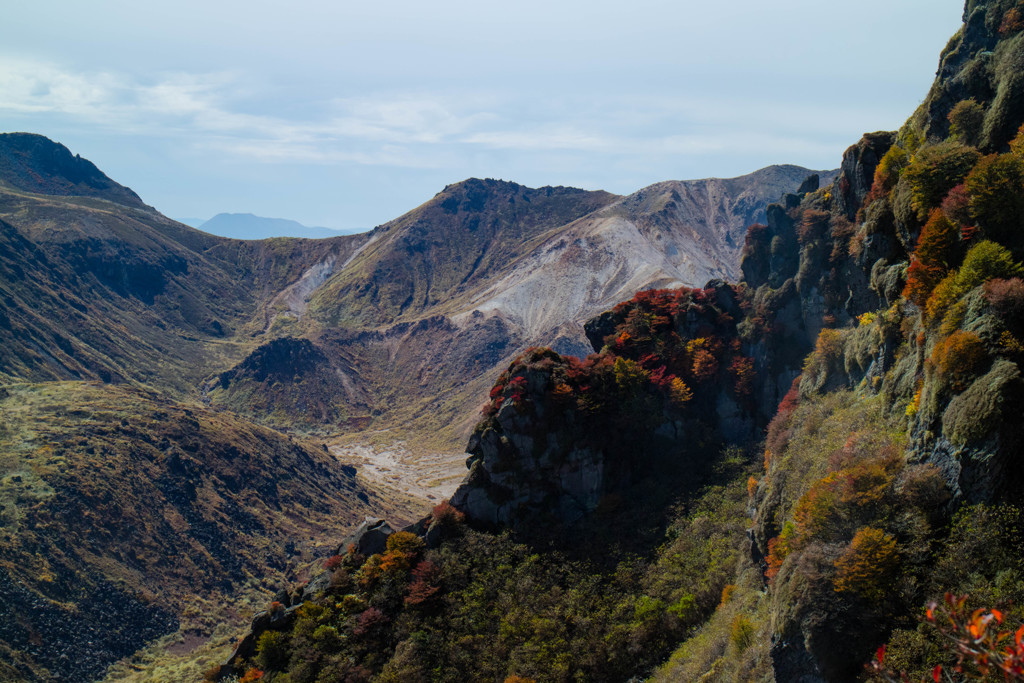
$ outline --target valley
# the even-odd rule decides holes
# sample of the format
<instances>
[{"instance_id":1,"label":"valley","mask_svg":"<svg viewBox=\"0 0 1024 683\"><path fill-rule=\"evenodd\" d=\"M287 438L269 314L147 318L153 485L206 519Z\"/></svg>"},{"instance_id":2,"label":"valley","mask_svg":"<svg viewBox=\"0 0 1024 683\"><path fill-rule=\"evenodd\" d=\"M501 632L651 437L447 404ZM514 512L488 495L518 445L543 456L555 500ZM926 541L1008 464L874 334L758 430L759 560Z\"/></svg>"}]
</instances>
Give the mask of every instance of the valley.
<instances>
[{"instance_id":1,"label":"valley","mask_svg":"<svg viewBox=\"0 0 1024 683\"><path fill-rule=\"evenodd\" d=\"M351 683L789 682L1018 679L1024 675L1024 561L1020 410L1024 385L1024 5L1016 0L966 0L962 27L943 49L932 88L899 130L865 133L828 172L778 164L730 179L665 180L628 194L472 178L447 185L421 205L363 234L247 240L218 237L173 221L58 141L28 132L0 136L0 681Z\"/></svg>"},{"instance_id":2,"label":"valley","mask_svg":"<svg viewBox=\"0 0 1024 683\"><path fill-rule=\"evenodd\" d=\"M110 680L135 680L138 671L160 671L167 680L207 667L268 592L299 579L361 515L386 515L393 523L413 520L452 495L465 476L465 443L494 378L524 349L539 343L586 356L585 320L642 288L698 284L705 278L735 276L744 224L761 218L767 203L802 183L809 170L776 166L739 179L663 183L628 197L564 188L533 189L500 181L469 180L448 187L421 207L368 233L314 240L287 238L245 241L214 237L165 218L85 160L39 135L0 135L0 224L6 245L0 257L0 372L4 385L6 452L0 487L4 508L6 599L36 631L13 627L0 654L8 676L96 675L111 663ZM110 591L111 606L82 616L82 638L99 628L121 636L71 653L52 629L60 614L83 610L85 587L94 595ZM210 619L229 605L232 618Z\"/></svg>"}]
</instances>

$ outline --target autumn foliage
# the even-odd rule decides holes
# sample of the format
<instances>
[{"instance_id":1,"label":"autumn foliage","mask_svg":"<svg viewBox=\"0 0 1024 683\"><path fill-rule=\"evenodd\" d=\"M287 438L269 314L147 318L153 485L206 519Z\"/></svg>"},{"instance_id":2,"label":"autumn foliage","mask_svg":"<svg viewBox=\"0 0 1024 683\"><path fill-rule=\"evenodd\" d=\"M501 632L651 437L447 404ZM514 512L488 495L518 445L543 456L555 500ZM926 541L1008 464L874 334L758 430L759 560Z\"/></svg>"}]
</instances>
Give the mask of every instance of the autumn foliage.
<instances>
[{"instance_id":1,"label":"autumn foliage","mask_svg":"<svg viewBox=\"0 0 1024 683\"><path fill-rule=\"evenodd\" d=\"M765 469L769 467L773 454L780 453L787 445L791 434L790 423L791 416L799 403L799 385L801 377L797 376L794 380L789 390L785 395L779 405L776 414L772 419L767 428L765 455Z\"/></svg>"},{"instance_id":2,"label":"autumn foliage","mask_svg":"<svg viewBox=\"0 0 1024 683\"><path fill-rule=\"evenodd\" d=\"M957 330L935 346L931 358L934 367L939 376L949 383L957 391L962 391L966 386L967 381L972 378L977 368L986 359L986 350L983 342L976 333Z\"/></svg>"},{"instance_id":3,"label":"autumn foliage","mask_svg":"<svg viewBox=\"0 0 1024 683\"><path fill-rule=\"evenodd\" d=\"M957 227L941 210L935 209L920 234L908 271L907 281L903 295L919 306L924 307L933 290L951 269L958 264L960 235Z\"/></svg>"},{"instance_id":4,"label":"autumn foliage","mask_svg":"<svg viewBox=\"0 0 1024 683\"><path fill-rule=\"evenodd\" d=\"M750 407L757 375L753 359L744 355L736 333L735 320L725 307L739 307L736 287L713 290L681 288L674 290L644 290L612 309L613 322L604 338L604 350L584 358L564 357L546 348L531 348L514 360L492 388L488 404L482 409L485 417L495 416L509 401L521 412L531 410L532 402L541 398L556 411L575 410L581 417L600 422L601 428L634 428L657 418L666 409L682 412L689 410L698 394L714 395L724 385L742 405ZM548 375L540 383L526 380L532 370Z\"/></svg>"},{"instance_id":5,"label":"autumn foliage","mask_svg":"<svg viewBox=\"0 0 1024 683\"><path fill-rule=\"evenodd\" d=\"M1004 628L1004 613L998 609L979 608L972 610L967 609L967 596L955 596L946 592L943 605L933 602L927 606L924 623L933 627L939 636L941 645L956 661L951 665L937 665L932 669L930 679L936 683L963 681L1002 680L1007 681L1024 680L1024 626ZM904 672L896 672L886 665L887 646L879 647L874 658L867 666L868 670L884 680L894 682L910 682L910 677Z\"/></svg>"},{"instance_id":6,"label":"autumn foliage","mask_svg":"<svg viewBox=\"0 0 1024 683\"><path fill-rule=\"evenodd\" d=\"M412 581L409 586L408 593L404 600L405 604L411 606L420 606L434 598L439 593L440 569L431 562L425 560L418 563L412 572Z\"/></svg>"},{"instance_id":7,"label":"autumn foliage","mask_svg":"<svg viewBox=\"0 0 1024 683\"><path fill-rule=\"evenodd\" d=\"M431 516L433 521L442 526L447 527L452 527L465 522L465 514L453 506L449 501L445 500L438 504L432 509Z\"/></svg>"},{"instance_id":8,"label":"autumn foliage","mask_svg":"<svg viewBox=\"0 0 1024 683\"><path fill-rule=\"evenodd\" d=\"M870 527L866 527L857 531L848 547L835 562L836 574L833 582L836 592L853 592L869 600L878 601L884 597L892 580L899 568L899 556L896 539L882 530Z\"/></svg>"},{"instance_id":9,"label":"autumn foliage","mask_svg":"<svg viewBox=\"0 0 1024 683\"><path fill-rule=\"evenodd\" d=\"M969 199L971 212L988 238L1009 244L1020 241L1019 231L1024 225L1024 159L1012 154L988 155L980 160L968 176L965 183Z\"/></svg>"},{"instance_id":10,"label":"autumn foliage","mask_svg":"<svg viewBox=\"0 0 1024 683\"><path fill-rule=\"evenodd\" d=\"M264 672L254 667L252 667L245 672L243 676L238 679L239 683L253 683L263 678Z\"/></svg>"}]
</instances>

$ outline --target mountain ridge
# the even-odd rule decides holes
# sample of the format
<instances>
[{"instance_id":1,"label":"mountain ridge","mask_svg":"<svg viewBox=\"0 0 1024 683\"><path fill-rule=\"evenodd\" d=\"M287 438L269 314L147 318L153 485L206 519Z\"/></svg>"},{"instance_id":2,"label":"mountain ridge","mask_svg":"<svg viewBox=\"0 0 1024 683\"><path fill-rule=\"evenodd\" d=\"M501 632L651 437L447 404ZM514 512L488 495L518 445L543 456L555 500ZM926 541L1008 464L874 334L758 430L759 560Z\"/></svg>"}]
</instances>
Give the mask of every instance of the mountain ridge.
<instances>
[{"instance_id":1,"label":"mountain ridge","mask_svg":"<svg viewBox=\"0 0 1024 683\"><path fill-rule=\"evenodd\" d=\"M40 135L29 133L2 133L0 137L0 181L17 189L35 193L68 196L84 196L104 199L135 208L150 209L134 191L111 180L91 162L78 155L73 156L67 148Z\"/></svg>"}]
</instances>

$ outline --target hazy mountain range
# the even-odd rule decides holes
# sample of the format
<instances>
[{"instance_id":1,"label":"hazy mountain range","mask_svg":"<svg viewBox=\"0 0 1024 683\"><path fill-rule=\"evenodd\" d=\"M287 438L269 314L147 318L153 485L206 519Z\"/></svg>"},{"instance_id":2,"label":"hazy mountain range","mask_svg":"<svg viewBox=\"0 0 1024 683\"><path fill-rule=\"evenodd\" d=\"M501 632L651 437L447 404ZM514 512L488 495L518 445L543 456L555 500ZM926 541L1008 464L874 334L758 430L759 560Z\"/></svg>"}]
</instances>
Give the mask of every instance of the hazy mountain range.
<instances>
[{"instance_id":1,"label":"hazy mountain range","mask_svg":"<svg viewBox=\"0 0 1024 683\"><path fill-rule=\"evenodd\" d=\"M221 213L208 220L183 220L183 222L204 232L223 237L252 240L278 237L322 238L335 237L344 233L328 228L306 226L296 221L286 219L261 217L246 213Z\"/></svg>"}]
</instances>

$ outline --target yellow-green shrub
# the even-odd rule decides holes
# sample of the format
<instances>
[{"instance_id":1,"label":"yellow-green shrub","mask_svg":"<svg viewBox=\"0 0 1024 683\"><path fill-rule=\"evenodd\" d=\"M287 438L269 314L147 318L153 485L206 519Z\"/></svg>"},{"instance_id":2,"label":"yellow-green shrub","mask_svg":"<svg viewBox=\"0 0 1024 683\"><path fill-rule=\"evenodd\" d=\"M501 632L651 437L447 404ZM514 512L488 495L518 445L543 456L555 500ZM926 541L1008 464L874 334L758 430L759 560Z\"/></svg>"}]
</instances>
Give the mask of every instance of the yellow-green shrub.
<instances>
[{"instance_id":1,"label":"yellow-green shrub","mask_svg":"<svg viewBox=\"0 0 1024 683\"><path fill-rule=\"evenodd\" d=\"M1022 268L1013 258L1008 249L986 239L972 247L967 253L959 270L949 274L934 289L926 304L928 318L933 321L941 319L949 307L974 288L994 278L1008 279L1022 274Z\"/></svg>"},{"instance_id":2,"label":"yellow-green shrub","mask_svg":"<svg viewBox=\"0 0 1024 683\"><path fill-rule=\"evenodd\" d=\"M924 220L934 208L938 207L949 191L963 180L981 157L977 150L955 141L946 141L920 148L904 172L904 176L910 183L912 204L917 213L918 220Z\"/></svg>"},{"instance_id":3,"label":"yellow-green shrub","mask_svg":"<svg viewBox=\"0 0 1024 683\"><path fill-rule=\"evenodd\" d=\"M968 176L965 182L972 214L988 237L1009 243L1020 243L1019 231L1024 225L1024 158L1014 154L988 155L980 160Z\"/></svg>"},{"instance_id":4,"label":"yellow-green shrub","mask_svg":"<svg viewBox=\"0 0 1024 683\"><path fill-rule=\"evenodd\" d=\"M972 98L957 103L948 116L950 124L950 133L952 137L961 142L972 147L977 147L981 136L984 119L984 108Z\"/></svg>"}]
</instances>

